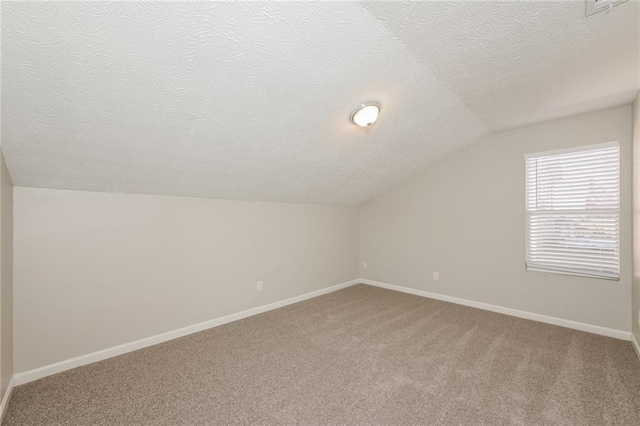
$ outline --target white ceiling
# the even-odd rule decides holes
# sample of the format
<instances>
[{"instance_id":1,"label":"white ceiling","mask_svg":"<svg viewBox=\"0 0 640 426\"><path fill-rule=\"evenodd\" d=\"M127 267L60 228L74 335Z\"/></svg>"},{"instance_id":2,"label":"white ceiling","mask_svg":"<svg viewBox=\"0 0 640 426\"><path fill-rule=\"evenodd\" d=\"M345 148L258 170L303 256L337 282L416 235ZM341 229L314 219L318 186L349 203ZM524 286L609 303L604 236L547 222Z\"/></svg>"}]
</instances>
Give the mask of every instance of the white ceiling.
<instances>
[{"instance_id":1,"label":"white ceiling","mask_svg":"<svg viewBox=\"0 0 640 426\"><path fill-rule=\"evenodd\" d=\"M638 1L619 5L608 14L602 13L588 18L584 18L585 4L583 0L561 1L541 1L435 2L430 4L394 3L369 3L366 8L388 27L422 62L439 79L493 131L497 131L633 102L640 86L640 18Z\"/></svg>"},{"instance_id":2,"label":"white ceiling","mask_svg":"<svg viewBox=\"0 0 640 426\"><path fill-rule=\"evenodd\" d=\"M585 18L583 1L496 2L272 3L2 2L2 146L14 183L25 186L240 199L357 204L379 194L430 163L488 132L631 102L639 88L639 2L634 0L617 7L609 14ZM375 99L383 105L379 122L369 130L354 127L347 119L358 102Z\"/></svg>"}]
</instances>

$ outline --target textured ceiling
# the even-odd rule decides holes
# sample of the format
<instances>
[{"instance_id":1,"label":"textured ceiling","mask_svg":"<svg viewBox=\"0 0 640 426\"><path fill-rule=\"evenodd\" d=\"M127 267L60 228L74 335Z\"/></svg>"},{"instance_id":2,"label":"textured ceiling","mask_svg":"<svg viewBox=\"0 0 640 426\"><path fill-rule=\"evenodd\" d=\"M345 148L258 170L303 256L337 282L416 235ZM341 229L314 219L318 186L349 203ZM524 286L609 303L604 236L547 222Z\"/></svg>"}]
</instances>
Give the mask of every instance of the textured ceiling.
<instances>
[{"instance_id":1,"label":"textured ceiling","mask_svg":"<svg viewBox=\"0 0 640 426\"><path fill-rule=\"evenodd\" d=\"M336 3L4 2L2 9L2 146L15 185L240 199L357 204L379 194L426 165L489 131L630 102L638 89L638 2L621 5L608 14L585 19L583 2L454 3ZM369 99L382 103L381 118L372 129L355 128L347 119L354 106Z\"/></svg>"},{"instance_id":2,"label":"textured ceiling","mask_svg":"<svg viewBox=\"0 0 640 426\"><path fill-rule=\"evenodd\" d=\"M584 0L544 1L501 1L409 3L403 2L373 2L366 5L367 9L389 28L423 63L439 79L493 131L535 123L633 102L640 86L640 3L636 0L618 6L610 12L585 18L585 4Z\"/></svg>"}]
</instances>

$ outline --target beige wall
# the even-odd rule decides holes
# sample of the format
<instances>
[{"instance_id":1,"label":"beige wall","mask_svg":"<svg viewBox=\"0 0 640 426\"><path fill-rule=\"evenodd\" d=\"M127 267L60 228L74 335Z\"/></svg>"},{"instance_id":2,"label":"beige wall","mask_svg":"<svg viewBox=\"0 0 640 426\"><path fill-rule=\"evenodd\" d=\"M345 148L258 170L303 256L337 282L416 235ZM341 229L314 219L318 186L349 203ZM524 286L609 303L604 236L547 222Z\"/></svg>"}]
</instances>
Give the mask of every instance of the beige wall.
<instances>
[{"instance_id":1,"label":"beige wall","mask_svg":"<svg viewBox=\"0 0 640 426\"><path fill-rule=\"evenodd\" d=\"M359 217L360 261L368 263L368 270L361 270L361 276L369 279L580 322L626 331L630 331L631 255L631 108L626 106L489 135L436 164L392 190L360 206ZM618 140L621 146L621 277L620 282L525 271L525 163L524 154ZM440 281L434 281L431 274L439 271Z\"/></svg>"},{"instance_id":2,"label":"beige wall","mask_svg":"<svg viewBox=\"0 0 640 426\"><path fill-rule=\"evenodd\" d=\"M2 154L0 154L0 387L1 393L0 398L3 398L13 374L13 272L13 185Z\"/></svg>"},{"instance_id":3,"label":"beige wall","mask_svg":"<svg viewBox=\"0 0 640 426\"><path fill-rule=\"evenodd\" d=\"M636 340L640 342L640 329L638 322L640 319L640 224L640 91L633 105L633 231L633 274L632 297L632 309L631 313L632 319L632 329L635 336Z\"/></svg>"},{"instance_id":4,"label":"beige wall","mask_svg":"<svg viewBox=\"0 0 640 426\"><path fill-rule=\"evenodd\" d=\"M15 369L18 373L74 357L338 284L357 278L357 208L346 206L230 201L158 196L114 194L15 187ZM264 280L264 291L256 292L257 280Z\"/></svg>"},{"instance_id":5,"label":"beige wall","mask_svg":"<svg viewBox=\"0 0 640 426\"><path fill-rule=\"evenodd\" d=\"M15 284L14 293L15 369L17 373L355 279L359 276L375 280L620 330L639 332L631 314L631 151L632 107L622 107L489 135L430 167L426 171L360 207L214 200L158 196L114 194L15 187ZM524 154L602 142L619 140L622 160L621 280L617 282L524 271ZM2 162L2 250L1 359L2 387L6 386L10 362L11 303L10 267L11 246L6 234L11 232L11 184ZM634 313L640 304L640 282L636 282ZM257 280L264 280L265 291L256 292ZM368 262L368 269L358 271L358 263ZM440 272L440 281L432 281L432 272Z\"/></svg>"}]
</instances>

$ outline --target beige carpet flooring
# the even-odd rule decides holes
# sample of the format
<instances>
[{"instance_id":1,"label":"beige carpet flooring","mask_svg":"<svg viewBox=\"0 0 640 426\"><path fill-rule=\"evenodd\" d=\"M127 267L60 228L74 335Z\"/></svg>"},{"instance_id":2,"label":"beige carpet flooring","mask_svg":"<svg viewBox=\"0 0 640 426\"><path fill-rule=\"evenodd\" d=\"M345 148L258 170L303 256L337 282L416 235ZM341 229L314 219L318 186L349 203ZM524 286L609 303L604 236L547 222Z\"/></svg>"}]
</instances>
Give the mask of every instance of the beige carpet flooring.
<instances>
[{"instance_id":1,"label":"beige carpet flooring","mask_svg":"<svg viewBox=\"0 0 640 426\"><path fill-rule=\"evenodd\" d=\"M640 363L628 342L363 285L358 285L331 294L53 376L15 388L3 425L87 425L314 424L395 425L400 424L467 425L636 425L640 424Z\"/></svg>"}]
</instances>

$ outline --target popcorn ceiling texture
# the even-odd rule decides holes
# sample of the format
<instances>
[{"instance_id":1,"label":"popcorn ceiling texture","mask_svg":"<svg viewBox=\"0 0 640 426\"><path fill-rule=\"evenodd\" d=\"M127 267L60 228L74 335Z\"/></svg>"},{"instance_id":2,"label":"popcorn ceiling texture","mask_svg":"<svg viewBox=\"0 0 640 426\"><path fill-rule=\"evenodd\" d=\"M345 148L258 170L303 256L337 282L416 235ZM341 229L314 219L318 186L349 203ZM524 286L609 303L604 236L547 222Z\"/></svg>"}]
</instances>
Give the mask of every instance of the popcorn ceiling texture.
<instances>
[{"instance_id":1,"label":"popcorn ceiling texture","mask_svg":"<svg viewBox=\"0 0 640 426\"><path fill-rule=\"evenodd\" d=\"M631 104L640 87L640 2L636 0L618 6L608 14L602 13L585 19L585 4L583 0L564 0L560 1L518 1L436 2L428 4L375 2L367 3L366 8L382 22L442 81L493 131L501 130L625 104Z\"/></svg>"},{"instance_id":2,"label":"popcorn ceiling texture","mask_svg":"<svg viewBox=\"0 0 640 426\"><path fill-rule=\"evenodd\" d=\"M357 204L374 197L444 155L493 130L631 101L638 83L637 2L619 6L611 14L584 19L583 2L467 3L359 3L65 2L4 2L2 13L2 146L15 185L25 186L238 199ZM382 103L381 118L372 129L358 129L347 120L354 107L367 99Z\"/></svg>"}]
</instances>

